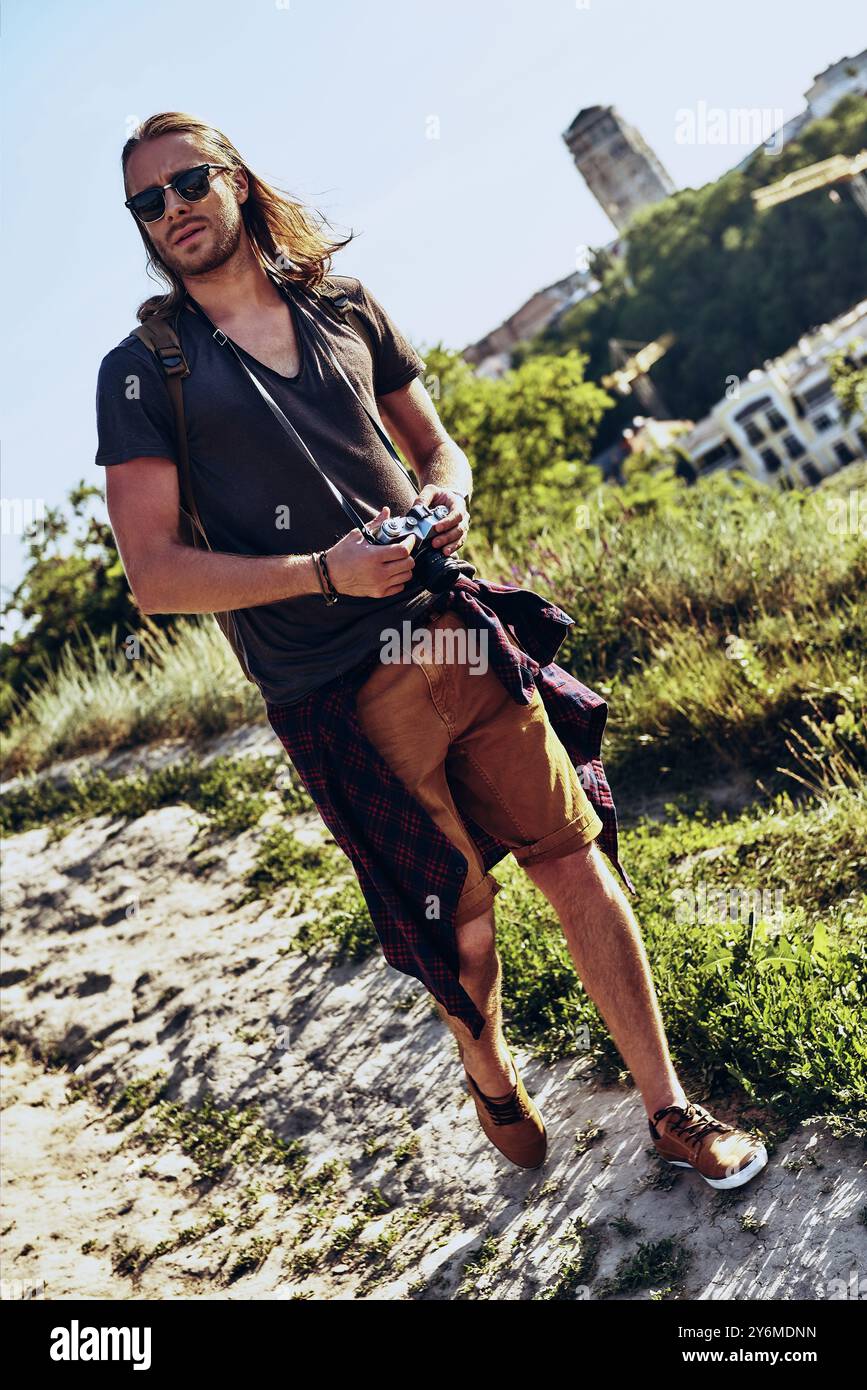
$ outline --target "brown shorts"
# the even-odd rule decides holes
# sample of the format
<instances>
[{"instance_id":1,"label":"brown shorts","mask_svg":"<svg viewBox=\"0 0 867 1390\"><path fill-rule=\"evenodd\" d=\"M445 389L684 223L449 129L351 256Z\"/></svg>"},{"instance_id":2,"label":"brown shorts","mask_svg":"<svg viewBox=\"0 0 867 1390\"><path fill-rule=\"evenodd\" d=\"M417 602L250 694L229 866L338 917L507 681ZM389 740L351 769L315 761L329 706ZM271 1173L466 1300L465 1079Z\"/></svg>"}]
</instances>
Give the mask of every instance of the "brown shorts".
<instances>
[{"instance_id":1,"label":"brown shorts","mask_svg":"<svg viewBox=\"0 0 867 1390\"><path fill-rule=\"evenodd\" d=\"M450 609L424 624L412 624L413 640L422 627L430 633L429 651L419 650L415 639L409 647L413 659L379 664L357 692L357 707L362 728L389 766L468 861L468 871L455 918L456 926L486 912L501 886L486 869L455 801L484 830L509 846L519 864L530 865L570 853L598 836L603 824L588 798L564 746L552 728L537 688L527 706L513 700L492 669L481 662L484 647L474 648L462 619Z\"/></svg>"}]
</instances>

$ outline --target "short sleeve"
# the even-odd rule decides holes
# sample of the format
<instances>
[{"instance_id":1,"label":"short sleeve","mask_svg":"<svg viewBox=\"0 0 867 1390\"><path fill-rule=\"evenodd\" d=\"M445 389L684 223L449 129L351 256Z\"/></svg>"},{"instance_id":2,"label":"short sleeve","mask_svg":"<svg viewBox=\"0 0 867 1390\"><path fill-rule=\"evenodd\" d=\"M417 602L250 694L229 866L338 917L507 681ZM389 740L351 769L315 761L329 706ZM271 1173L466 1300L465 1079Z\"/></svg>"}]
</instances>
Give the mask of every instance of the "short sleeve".
<instances>
[{"instance_id":1,"label":"short sleeve","mask_svg":"<svg viewBox=\"0 0 867 1390\"><path fill-rule=\"evenodd\" d=\"M147 348L143 347L143 357L134 347L121 343L103 358L98 373L96 393L96 413L98 444L95 463L101 466L111 466L142 456L166 457L177 463L173 409L163 373Z\"/></svg>"},{"instance_id":2,"label":"short sleeve","mask_svg":"<svg viewBox=\"0 0 867 1390\"><path fill-rule=\"evenodd\" d=\"M374 363L374 388L376 396L381 396L406 384L425 370L425 362L398 328L382 306L360 281L360 306L373 333L376 356Z\"/></svg>"}]
</instances>

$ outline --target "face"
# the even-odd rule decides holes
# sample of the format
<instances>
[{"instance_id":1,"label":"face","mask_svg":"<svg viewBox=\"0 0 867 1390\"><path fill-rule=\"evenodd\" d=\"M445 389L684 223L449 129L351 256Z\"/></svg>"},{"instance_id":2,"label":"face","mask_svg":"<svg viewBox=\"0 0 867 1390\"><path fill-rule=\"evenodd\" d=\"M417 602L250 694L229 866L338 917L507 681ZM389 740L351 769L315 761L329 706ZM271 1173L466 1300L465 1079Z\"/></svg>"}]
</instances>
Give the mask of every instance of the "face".
<instances>
[{"instance_id":1,"label":"face","mask_svg":"<svg viewBox=\"0 0 867 1390\"><path fill-rule=\"evenodd\" d=\"M244 229L240 206L248 196L247 176L243 169L210 171L210 191L202 200L187 203L180 199L174 187L164 188L166 207L162 218L152 223L138 223L165 264L183 279L202 275L223 265L236 251ZM126 180L128 197L155 185L164 185L177 173L206 162L219 163L224 161L204 151L193 135L171 134L143 142L134 149L127 163Z\"/></svg>"}]
</instances>

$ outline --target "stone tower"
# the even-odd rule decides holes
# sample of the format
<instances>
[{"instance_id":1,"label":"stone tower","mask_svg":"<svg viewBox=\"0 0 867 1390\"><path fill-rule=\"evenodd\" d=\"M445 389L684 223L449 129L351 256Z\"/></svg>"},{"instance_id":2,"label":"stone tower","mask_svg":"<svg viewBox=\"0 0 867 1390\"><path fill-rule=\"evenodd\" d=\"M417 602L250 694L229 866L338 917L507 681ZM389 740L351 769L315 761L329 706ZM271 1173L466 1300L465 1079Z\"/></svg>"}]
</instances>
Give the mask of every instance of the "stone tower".
<instances>
[{"instance_id":1,"label":"stone tower","mask_svg":"<svg viewBox=\"0 0 867 1390\"><path fill-rule=\"evenodd\" d=\"M676 191L672 179L638 131L626 123L614 107L594 106L581 110L563 136L578 168L592 192L618 231L622 232L632 215L639 209L659 201Z\"/></svg>"}]
</instances>

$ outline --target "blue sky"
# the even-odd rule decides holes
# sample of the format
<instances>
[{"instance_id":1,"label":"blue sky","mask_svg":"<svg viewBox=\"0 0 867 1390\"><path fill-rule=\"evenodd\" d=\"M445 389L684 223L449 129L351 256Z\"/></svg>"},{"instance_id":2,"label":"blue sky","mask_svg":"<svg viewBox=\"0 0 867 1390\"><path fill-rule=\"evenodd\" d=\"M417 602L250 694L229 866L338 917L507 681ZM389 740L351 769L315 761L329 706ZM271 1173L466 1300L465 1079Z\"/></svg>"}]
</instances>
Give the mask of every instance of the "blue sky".
<instances>
[{"instance_id":1,"label":"blue sky","mask_svg":"<svg viewBox=\"0 0 867 1390\"><path fill-rule=\"evenodd\" d=\"M36 498L57 506L80 478L104 485L95 456L94 389L99 360L134 326L136 305L155 288L145 275L141 242L123 203L119 155L134 120L167 108L191 111L225 131L254 170L323 211L341 235L351 227L361 234L335 262L336 271L360 276L419 348L438 340L459 349L494 327L536 289L572 271L579 246L607 242L613 230L584 185L560 136L581 106L612 103L641 130L679 186L704 184L740 159L749 147L677 143L678 111L706 106L780 109L786 119L800 110L811 78L828 64L865 47L864 29L850 0L728 0L724 6L665 0L355 0L6 0L3 12L5 191L2 237L7 324L3 355L2 496ZM3 597L21 576L21 547L15 536L3 536ZM439 122L439 139L428 139L431 116Z\"/></svg>"}]
</instances>

